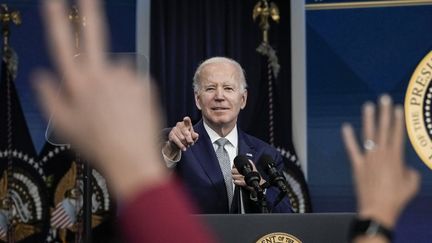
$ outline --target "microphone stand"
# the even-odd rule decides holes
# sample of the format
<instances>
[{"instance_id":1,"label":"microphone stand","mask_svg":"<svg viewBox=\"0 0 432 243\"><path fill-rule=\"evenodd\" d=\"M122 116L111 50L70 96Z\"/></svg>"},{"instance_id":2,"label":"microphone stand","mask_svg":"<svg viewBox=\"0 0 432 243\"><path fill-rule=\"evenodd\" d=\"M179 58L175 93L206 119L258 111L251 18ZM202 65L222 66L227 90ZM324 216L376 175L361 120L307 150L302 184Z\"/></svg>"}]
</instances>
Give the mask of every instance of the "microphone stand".
<instances>
[{"instance_id":1,"label":"microphone stand","mask_svg":"<svg viewBox=\"0 0 432 243\"><path fill-rule=\"evenodd\" d=\"M269 213L269 211L266 198L264 194L263 190L259 185L259 183L252 183L252 181L260 181L260 177L261 178L258 172L250 172L245 176L245 180L246 184L253 187L257 195L257 201L260 207L261 214L262 213Z\"/></svg>"},{"instance_id":2,"label":"microphone stand","mask_svg":"<svg viewBox=\"0 0 432 243\"><path fill-rule=\"evenodd\" d=\"M91 176L92 168L87 164L89 163L84 162L83 165L83 170L84 174L83 179L83 213L84 221L83 232L84 236L83 238L85 243L91 243L92 241L92 197Z\"/></svg>"},{"instance_id":3,"label":"microphone stand","mask_svg":"<svg viewBox=\"0 0 432 243\"><path fill-rule=\"evenodd\" d=\"M261 189L257 191L257 196L258 202L260 206L260 209L261 213L269 213L269 211L267 203L266 197L262 189Z\"/></svg>"},{"instance_id":4,"label":"microphone stand","mask_svg":"<svg viewBox=\"0 0 432 243\"><path fill-rule=\"evenodd\" d=\"M236 207L234 211L230 213L242 214L242 197L243 195L242 188L238 186L235 186L234 195L236 198ZM233 209L233 207L230 208Z\"/></svg>"},{"instance_id":5,"label":"microphone stand","mask_svg":"<svg viewBox=\"0 0 432 243\"><path fill-rule=\"evenodd\" d=\"M91 196L92 198L91 175L92 169L87 162L82 159L79 153L76 153L76 157L79 167L80 165L81 170L82 190L82 198L83 202L82 207L80 218L81 218L81 222L80 226L81 230L81 234L77 238L76 243L92 243L92 203Z\"/></svg>"},{"instance_id":6,"label":"microphone stand","mask_svg":"<svg viewBox=\"0 0 432 243\"><path fill-rule=\"evenodd\" d=\"M92 169L86 161L82 161L82 165L83 195L83 206L82 210L83 224L82 228L83 232L83 239L84 243L91 243L92 235L92 192L91 179ZM74 38L75 44L76 54L80 54L80 34L82 29L85 25L85 16L81 16L77 7L73 5L69 13L69 19L71 22L74 32Z\"/></svg>"}]
</instances>

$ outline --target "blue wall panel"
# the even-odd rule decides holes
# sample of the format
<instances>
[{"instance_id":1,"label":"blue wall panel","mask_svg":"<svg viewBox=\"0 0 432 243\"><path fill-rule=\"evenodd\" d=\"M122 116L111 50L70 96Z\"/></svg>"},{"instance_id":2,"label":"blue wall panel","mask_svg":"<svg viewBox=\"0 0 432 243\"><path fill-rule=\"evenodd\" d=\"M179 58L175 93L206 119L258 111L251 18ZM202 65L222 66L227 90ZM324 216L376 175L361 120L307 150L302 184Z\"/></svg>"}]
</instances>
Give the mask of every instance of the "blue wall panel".
<instances>
[{"instance_id":1,"label":"blue wall panel","mask_svg":"<svg viewBox=\"0 0 432 243\"><path fill-rule=\"evenodd\" d=\"M15 50L19 57L18 75L15 82L28 127L29 127L35 148L39 151L45 143L44 135L46 127L46 123L38 108L31 82L31 73L37 68L46 68L51 66L44 38L45 31L42 26L42 20L40 14L40 1L30 0L11 0L1 2L8 4L10 10L20 10L22 17L22 25L18 27L13 26L10 44ZM124 0L120 1L112 0L106 0L105 5L110 32L111 50L115 52L135 52L135 18L136 4L135 0Z\"/></svg>"},{"instance_id":2,"label":"blue wall panel","mask_svg":"<svg viewBox=\"0 0 432 243\"><path fill-rule=\"evenodd\" d=\"M340 133L340 126L345 121L352 122L360 132L360 123L361 105L368 100L376 101L379 94L388 93L393 96L396 103L402 103L411 74L419 62L432 48L432 6L393 7L307 11L307 56L308 162L308 176L315 211L354 211L355 207L349 162L345 153ZM416 238L421 242L430 242L432 232L426 227L432 223L432 173L419 159L407 141L407 160L410 165L420 170L422 174L422 186L420 195L412 203L403 217L399 226L400 230L397 241L401 241Z\"/></svg>"}]
</instances>

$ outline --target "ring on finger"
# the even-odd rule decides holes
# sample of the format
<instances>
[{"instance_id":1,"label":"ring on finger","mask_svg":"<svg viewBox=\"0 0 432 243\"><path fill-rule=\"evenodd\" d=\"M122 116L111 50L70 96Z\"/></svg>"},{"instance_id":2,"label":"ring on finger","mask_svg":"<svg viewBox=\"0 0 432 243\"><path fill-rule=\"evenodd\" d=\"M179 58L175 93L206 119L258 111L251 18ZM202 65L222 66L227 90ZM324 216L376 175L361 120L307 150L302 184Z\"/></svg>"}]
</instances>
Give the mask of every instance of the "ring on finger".
<instances>
[{"instance_id":1,"label":"ring on finger","mask_svg":"<svg viewBox=\"0 0 432 243\"><path fill-rule=\"evenodd\" d=\"M373 140L369 139L368 139L364 141L363 146L366 151L372 151L376 149L377 145Z\"/></svg>"}]
</instances>

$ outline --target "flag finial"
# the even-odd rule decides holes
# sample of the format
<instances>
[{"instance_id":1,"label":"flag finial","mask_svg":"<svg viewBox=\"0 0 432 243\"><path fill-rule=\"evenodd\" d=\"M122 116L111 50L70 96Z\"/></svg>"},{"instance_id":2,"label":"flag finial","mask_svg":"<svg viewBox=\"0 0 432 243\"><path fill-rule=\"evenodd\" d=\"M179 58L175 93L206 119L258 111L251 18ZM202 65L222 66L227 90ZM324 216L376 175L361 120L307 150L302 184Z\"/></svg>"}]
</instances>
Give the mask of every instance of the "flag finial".
<instances>
[{"instance_id":1,"label":"flag finial","mask_svg":"<svg viewBox=\"0 0 432 243\"><path fill-rule=\"evenodd\" d=\"M260 20L259 25L261 29L263 32L263 41L264 43L268 43L268 32L270 28L269 18L270 18L277 23L279 23L280 18L279 9L275 3L271 2L269 4L268 0L259 0L256 4L253 10L253 17L252 15L254 22L259 16Z\"/></svg>"},{"instance_id":2,"label":"flag finial","mask_svg":"<svg viewBox=\"0 0 432 243\"><path fill-rule=\"evenodd\" d=\"M22 22L21 15L19 11L9 11L9 7L5 4L1 4L0 7L0 21L2 24L3 44L4 51L5 50L7 50L9 45L10 28L10 24L11 22L15 24L16 25L20 25Z\"/></svg>"}]
</instances>

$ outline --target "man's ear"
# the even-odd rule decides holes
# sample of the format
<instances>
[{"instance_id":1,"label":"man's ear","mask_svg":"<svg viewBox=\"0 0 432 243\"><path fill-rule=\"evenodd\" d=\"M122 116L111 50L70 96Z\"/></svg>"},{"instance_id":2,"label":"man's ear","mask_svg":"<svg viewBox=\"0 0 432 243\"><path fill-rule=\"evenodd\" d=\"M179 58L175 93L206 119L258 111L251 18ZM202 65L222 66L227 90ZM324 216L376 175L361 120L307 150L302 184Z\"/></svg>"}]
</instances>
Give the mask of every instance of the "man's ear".
<instances>
[{"instance_id":1,"label":"man's ear","mask_svg":"<svg viewBox=\"0 0 432 243\"><path fill-rule=\"evenodd\" d=\"M201 107L200 103L199 96L198 92L195 92L194 94L196 107L201 111Z\"/></svg>"},{"instance_id":2,"label":"man's ear","mask_svg":"<svg viewBox=\"0 0 432 243\"><path fill-rule=\"evenodd\" d=\"M247 96L248 94L247 89L245 89L242 95L242 102L241 109L244 109L246 105L247 101Z\"/></svg>"}]
</instances>

